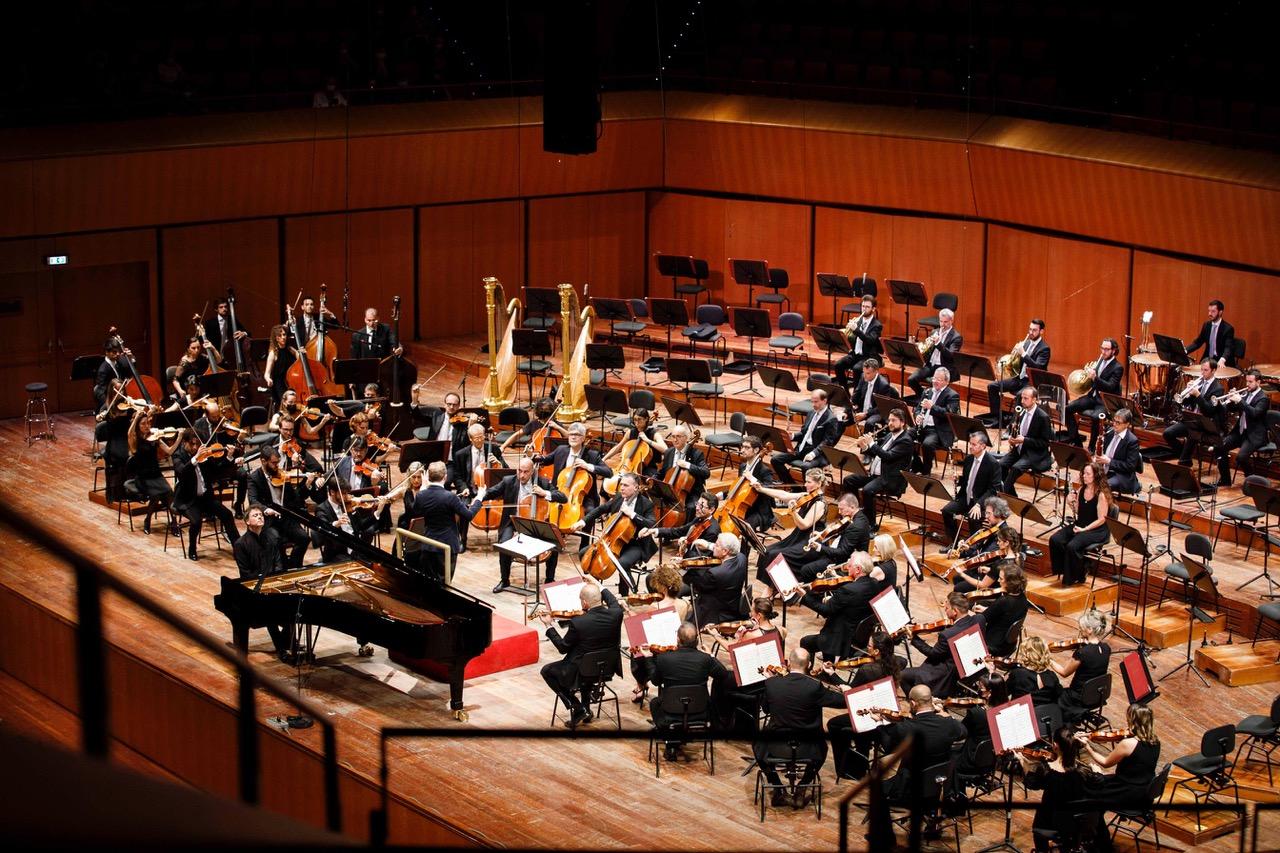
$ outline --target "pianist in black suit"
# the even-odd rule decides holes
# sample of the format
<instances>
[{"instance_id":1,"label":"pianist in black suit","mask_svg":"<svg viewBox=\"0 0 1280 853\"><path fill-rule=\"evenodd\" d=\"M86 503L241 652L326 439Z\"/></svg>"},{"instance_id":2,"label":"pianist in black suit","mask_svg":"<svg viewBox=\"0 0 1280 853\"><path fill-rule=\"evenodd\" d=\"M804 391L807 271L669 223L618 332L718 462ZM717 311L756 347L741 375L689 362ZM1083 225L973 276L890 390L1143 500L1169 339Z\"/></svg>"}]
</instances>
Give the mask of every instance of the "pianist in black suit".
<instances>
[{"instance_id":1,"label":"pianist in black suit","mask_svg":"<svg viewBox=\"0 0 1280 853\"><path fill-rule=\"evenodd\" d=\"M1218 486L1227 486L1231 485L1230 451L1239 447L1236 463L1239 469L1246 476L1251 473L1251 457L1268 439L1266 422L1269 409L1269 397L1261 388L1261 373L1254 368L1245 372L1245 388L1238 393L1239 399L1240 416L1236 424L1224 438L1216 451L1220 476Z\"/></svg>"},{"instance_id":2,"label":"pianist in black suit","mask_svg":"<svg viewBox=\"0 0 1280 853\"><path fill-rule=\"evenodd\" d=\"M466 504L455 494L445 487L447 468L443 462L437 461L427 465L426 487L418 492L408 521L422 517L424 524L423 536L447 543L451 553L451 565L456 566L457 557L463 551L459 530L464 529L481 505L486 493L484 488L480 489L470 505ZM438 549L424 549L424 567L428 573L440 578L444 578L444 556Z\"/></svg>"},{"instance_id":3,"label":"pianist in black suit","mask_svg":"<svg viewBox=\"0 0 1280 853\"><path fill-rule=\"evenodd\" d=\"M1188 354L1193 353L1201 347L1205 347L1204 357L1214 361L1218 367L1225 366L1235 367L1234 329L1223 317L1225 307L1222 301L1215 299L1209 302L1207 318L1198 335L1186 348Z\"/></svg>"},{"instance_id":4,"label":"pianist in black suit","mask_svg":"<svg viewBox=\"0 0 1280 853\"><path fill-rule=\"evenodd\" d=\"M276 486L271 479L280 477L284 474L279 467L280 453L275 447L268 445L261 449L259 468L248 479L248 498L250 507L261 507L268 520L269 526L281 539L283 547L288 549L284 559L285 565L291 569L300 567L310 542L310 534L296 521L283 519L276 510L283 506L300 513L306 513L305 501L308 496L317 497L314 493L319 476L311 472L298 482L288 481Z\"/></svg>"},{"instance_id":5,"label":"pianist in black suit","mask_svg":"<svg viewBox=\"0 0 1280 853\"><path fill-rule=\"evenodd\" d=\"M587 693L583 689L577 696L579 662L584 655L593 652L608 652L613 674L620 673L619 643L624 612L621 605L612 592L589 582L581 587L579 594L582 614L569 620L569 626L563 637L553 625L551 615L545 611L540 611L540 619L546 628L546 636L565 658L545 665L541 671L543 679L572 713L564 725L571 729L591 720L592 715L587 704Z\"/></svg>"},{"instance_id":6,"label":"pianist in black suit","mask_svg":"<svg viewBox=\"0 0 1280 853\"><path fill-rule=\"evenodd\" d=\"M539 505L545 507L552 503L564 503L567 499L565 495L553 487L550 481L537 475L532 457L521 457L516 465L516 473L506 477L485 495L491 500L499 499L503 502L497 539L498 543L506 542L516 535L512 520L515 515L546 518ZM499 550L500 581L492 590L495 594L510 587L510 574L513 556ZM558 550L553 550L543 561L546 583L554 582L558 561Z\"/></svg>"},{"instance_id":7,"label":"pianist in black suit","mask_svg":"<svg viewBox=\"0 0 1280 853\"><path fill-rule=\"evenodd\" d=\"M264 579L269 576L286 572L281 553L279 536L275 531L265 526L265 516L261 506L253 506L246 513L246 530L237 540L233 548L233 554L241 580ZM278 653L283 657L288 645L288 638L282 626L268 624L267 629ZM240 628L232 628L239 635L234 638L236 648L244 650L247 646L247 627L240 636Z\"/></svg>"}]
</instances>

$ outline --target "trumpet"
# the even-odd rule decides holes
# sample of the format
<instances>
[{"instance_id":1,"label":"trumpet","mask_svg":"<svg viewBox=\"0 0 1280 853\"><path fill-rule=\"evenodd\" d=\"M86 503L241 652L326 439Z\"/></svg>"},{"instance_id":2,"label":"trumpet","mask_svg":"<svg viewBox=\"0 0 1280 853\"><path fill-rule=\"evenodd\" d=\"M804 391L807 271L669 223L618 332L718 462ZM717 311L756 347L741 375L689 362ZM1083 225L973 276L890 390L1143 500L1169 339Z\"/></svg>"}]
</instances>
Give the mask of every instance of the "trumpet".
<instances>
[{"instance_id":1,"label":"trumpet","mask_svg":"<svg viewBox=\"0 0 1280 853\"><path fill-rule=\"evenodd\" d=\"M1183 389L1174 395L1174 400L1181 405L1191 396L1193 391L1197 397L1199 394L1199 382L1192 382Z\"/></svg>"},{"instance_id":2,"label":"trumpet","mask_svg":"<svg viewBox=\"0 0 1280 853\"><path fill-rule=\"evenodd\" d=\"M1225 403L1232 404L1237 404L1241 402L1243 398L1243 389L1237 389L1210 399L1213 406L1219 406Z\"/></svg>"}]
</instances>

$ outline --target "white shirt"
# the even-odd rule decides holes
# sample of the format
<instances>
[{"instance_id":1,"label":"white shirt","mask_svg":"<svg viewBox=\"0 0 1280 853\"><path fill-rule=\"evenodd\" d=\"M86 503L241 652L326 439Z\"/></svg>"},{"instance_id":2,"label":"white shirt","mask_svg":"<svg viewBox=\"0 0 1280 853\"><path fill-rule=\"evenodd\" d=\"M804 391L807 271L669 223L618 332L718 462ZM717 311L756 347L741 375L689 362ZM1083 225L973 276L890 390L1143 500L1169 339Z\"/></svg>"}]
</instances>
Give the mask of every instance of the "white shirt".
<instances>
[{"instance_id":1,"label":"white shirt","mask_svg":"<svg viewBox=\"0 0 1280 853\"><path fill-rule=\"evenodd\" d=\"M882 460L878 454L873 458L871 463L867 468L868 473L874 476L878 476L882 468ZM902 433L894 433L890 432L885 439L881 447L881 451L887 451Z\"/></svg>"},{"instance_id":2,"label":"white shirt","mask_svg":"<svg viewBox=\"0 0 1280 853\"><path fill-rule=\"evenodd\" d=\"M1041 339L1037 339L1028 343L1024 350L1023 357L1023 365L1019 376L1025 378L1027 374L1027 363L1031 355L1038 347Z\"/></svg>"},{"instance_id":3,"label":"white shirt","mask_svg":"<svg viewBox=\"0 0 1280 853\"><path fill-rule=\"evenodd\" d=\"M362 476L356 467L356 463L352 459L351 471L349 477L349 483L352 489L358 489L363 487Z\"/></svg>"},{"instance_id":4,"label":"white shirt","mask_svg":"<svg viewBox=\"0 0 1280 853\"><path fill-rule=\"evenodd\" d=\"M863 413L869 413L872 409L873 403L872 398L874 393L875 381L867 383L867 389L865 393L861 409Z\"/></svg>"},{"instance_id":5,"label":"white shirt","mask_svg":"<svg viewBox=\"0 0 1280 853\"><path fill-rule=\"evenodd\" d=\"M948 339L951 333L952 329L948 329L939 333L938 341L930 357L929 363L936 366L941 364L942 359L941 354L943 346Z\"/></svg>"},{"instance_id":6,"label":"white shirt","mask_svg":"<svg viewBox=\"0 0 1280 853\"><path fill-rule=\"evenodd\" d=\"M343 506L334 503L330 499L329 503L335 514L335 518L340 518L347 513ZM339 526L344 531L350 534L355 534L348 516L348 522Z\"/></svg>"},{"instance_id":7,"label":"white shirt","mask_svg":"<svg viewBox=\"0 0 1280 853\"><path fill-rule=\"evenodd\" d=\"M1108 444L1104 454L1109 460L1114 460L1116 452L1127 431L1126 429L1124 432L1114 432L1111 442Z\"/></svg>"},{"instance_id":8,"label":"white shirt","mask_svg":"<svg viewBox=\"0 0 1280 853\"><path fill-rule=\"evenodd\" d=\"M860 333L865 333L869 319L864 317L860 317L857 324L857 331ZM863 340L859 335L855 340L853 353L860 355L863 351Z\"/></svg>"},{"instance_id":9,"label":"white shirt","mask_svg":"<svg viewBox=\"0 0 1280 853\"><path fill-rule=\"evenodd\" d=\"M926 395L925 399L929 399L934 401L934 405L924 411L923 415L919 422L920 427L928 427L934 425L933 412L936 407L939 394L935 389L930 388L926 391Z\"/></svg>"},{"instance_id":10,"label":"white shirt","mask_svg":"<svg viewBox=\"0 0 1280 853\"><path fill-rule=\"evenodd\" d=\"M817 424L822 419L825 409L822 412L814 411L809 421L809 424L804 434L800 443L800 447L812 447L812 438L814 430Z\"/></svg>"},{"instance_id":11,"label":"white shirt","mask_svg":"<svg viewBox=\"0 0 1280 853\"><path fill-rule=\"evenodd\" d=\"M452 425L448 414L445 411L442 415L442 421L436 439L442 441L451 440L452 436Z\"/></svg>"}]
</instances>

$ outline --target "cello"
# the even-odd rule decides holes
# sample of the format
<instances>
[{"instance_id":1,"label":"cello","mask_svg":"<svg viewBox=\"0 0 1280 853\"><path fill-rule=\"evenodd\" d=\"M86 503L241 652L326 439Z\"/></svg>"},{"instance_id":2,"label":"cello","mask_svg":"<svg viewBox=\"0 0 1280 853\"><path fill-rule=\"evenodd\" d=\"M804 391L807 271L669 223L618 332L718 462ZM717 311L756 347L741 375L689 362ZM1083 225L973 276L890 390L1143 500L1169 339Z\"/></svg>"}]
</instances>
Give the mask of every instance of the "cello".
<instances>
[{"instance_id":1,"label":"cello","mask_svg":"<svg viewBox=\"0 0 1280 853\"><path fill-rule=\"evenodd\" d=\"M410 408L407 404L408 391L417 381L418 372L415 364L401 355L392 354L382 363L380 376L391 402L382 412L381 427L387 434L393 433L398 426L407 432L411 432L414 425ZM401 297L397 295L393 297L392 317L395 340L400 343L400 317ZM344 315L346 308L346 297L344 293Z\"/></svg>"},{"instance_id":2,"label":"cello","mask_svg":"<svg viewBox=\"0 0 1280 853\"><path fill-rule=\"evenodd\" d=\"M556 488L567 496L567 503L557 503L550 508L549 521L562 531L569 532L584 515L583 503L594 482L594 473L585 469L575 466L562 469L556 480Z\"/></svg>"},{"instance_id":3,"label":"cello","mask_svg":"<svg viewBox=\"0 0 1280 853\"><path fill-rule=\"evenodd\" d=\"M610 497L614 496L617 492L618 483L622 475L628 473L641 475L653 456L653 449L645 442L639 437L624 442L621 451L621 460L614 475L604 480L602 484L603 491Z\"/></svg>"},{"instance_id":4,"label":"cello","mask_svg":"<svg viewBox=\"0 0 1280 853\"><path fill-rule=\"evenodd\" d=\"M581 570L598 580L605 580L613 575L618 567L617 558L634 537L638 530L634 520L620 511L612 515L597 538L593 541L582 554L580 562Z\"/></svg>"},{"instance_id":5,"label":"cello","mask_svg":"<svg viewBox=\"0 0 1280 853\"><path fill-rule=\"evenodd\" d=\"M487 531L497 530L500 525L503 501L499 499L484 501L471 520L471 526ZM501 465L488 462L481 467L475 468L472 472L472 484L477 493L486 487L485 478L485 470L500 468ZM492 429L486 439L486 449L490 444L492 437Z\"/></svg>"},{"instance_id":6,"label":"cello","mask_svg":"<svg viewBox=\"0 0 1280 853\"><path fill-rule=\"evenodd\" d=\"M164 394L158 380L149 375L140 374L133 359L132 354L126 347L116 326L111 326L108 332L109 336L124 354L129 369L130 377L124 383L121 390L123 396L143 400L150 408L158 405L156 401L164 399Z\"/></svg>"},{"instance_id":7,"label":"cello","mask_svg":"<svg viewBox=\"0 0 1280 853\"><path fill-rule=\"evenodd\" d=\"M330 381L328 368L319 361L311 358L294 322L292 307L287 305L286 310L288 325L294 338L299 358L288 369L286 379L289 387L297 393L299 401L304 406L310 398L318 396L341 396L343 389Z\"/></svg>"},{"instance_id":8,"label":"cello","mask_svg":"<svg viewBox=\"0 0 1280 853\"><path fill-rule=\"evenodd\" d=\"M737 479L717 510L714 516L719 523L721 532L742 536L739 528L732 515L744 519L760 495L753 483L744 471ZM755 460L761 460L774 449L771 442L766 442Z\"/></svg>"},{"instance_id":9,"label":"cello","mask_svg":"<svg viewBox=\"0 0 1280 853\"><path fill-rule=\"evenodd\" d=\"M689 494L696 483L695 477L687 470L675 466L663 476L663 482L667 484L676 496L676 502L665 511L658 521L658 527L678 527L686 521L686 506ZM701 440L701 431L695 429L686 447L690 446L694 443Z\"/></svg>"}]
</instances>

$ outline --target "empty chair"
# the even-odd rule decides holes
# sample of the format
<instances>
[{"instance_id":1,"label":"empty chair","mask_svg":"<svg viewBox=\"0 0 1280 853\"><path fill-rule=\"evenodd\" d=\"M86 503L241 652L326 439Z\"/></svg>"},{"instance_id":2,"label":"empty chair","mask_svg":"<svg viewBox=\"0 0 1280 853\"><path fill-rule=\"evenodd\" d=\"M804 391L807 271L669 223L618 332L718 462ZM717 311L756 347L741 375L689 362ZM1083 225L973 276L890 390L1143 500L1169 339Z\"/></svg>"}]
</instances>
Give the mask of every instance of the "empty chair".
<instances>
[{"instance_id":1,"label":"empty chair","mask_svg":"<svg viewBox=\"0 0 1280 853\"><path fill-rule=\"evenodd\" d=\"M768 345L775 353L777 363L780 367L782 354L791 356L795 350L803 346L804 338L796 333L803 332L806 327L805 319L801 314L794 312L785 312L778 318L778 328L782 333L769 338Z\"/></svg>"},{"instance_id":2,"label":"empty chair","mask_svg":"<svg viewBox=\"0 0 1280 853\"><path fill-rule=\"evenodd\" d=\"M1274 785L1272 767L1272 754L1280 744L1280 694L1273 700L1269 715L1251 715L1242 720L1236 727L1236 732L1246 736L1237 753L1237 764L1240 753L1248 746L1248 751L1245 755L1244 762L1247 766L1255 751L1261 751L1264 755L1268 773L1269 785Z\"/></svg>"},{"instance_id":3,"label":"empty chair","mask_svg":"<svg viewBox=\"0 0 1280 853\"><path fill-rule=\"evenodd\" d=\"M935 295L932 301L932 306L936 312L947 308L954 312L958 310L958 296L952 293L940 292ZM940 324L938 314L917 319L917 325L925 330L927 334L937 330Z\"/></svg>"},{"instance_id":4,"label":"empty chair","mask_svg":"<svg viewBox=\"0 0 1280 853\"><path fill-rule=\"evenodd\" d=\"M778 305L780 309L784 303L790 308L790 299L783 291L789 287L789 275L786 269L778 268L769 268L769 291L755 296L755 302L757 306L766 305Z\"/></svg>"},{"instance_id":5,"label":"empty chair","mask_svg":"<svg viewBox=\"0 0 1280 853\"><path fill-rule=\"evenodd\" d=\"M528 410L522 407L511 406L503 409L498 415L497 422L500 427L507 427L498 432L494 437L494 441L501 445L522 427L530 422L530 415Z\"/></svg>"},{"instance_id":6,"label":"empty chair","mask_svg":"<svg viewBox=\"0 0 1280 853\"><path fill-rule=\"evenodd\" d=\"M734 411L729 418L729 431L709 434L704 439L709 448L719 449L723 455L722 473L726 470L732 453L740 451L747 423L746 414L740 411Z\"/></svg>"},{"instance_id":7,"label":"empty chair","mask_svg":"<svg viewBox=\"0 0 1280 853\"><path fill-rule=\"evenodd\" d=\"M677 296L688 296L692 295L695 308L698 304L698 297L709 292L704 283L709 274L708 262L704 259L693 259L695 277L692 282L677 282L674 287L674 291Z\"/></svg>"},{"instance_id":8,"label":"empty chair","mask_svg":"<svg viewBox=\"0 0 1280 853\"><path fill-rule=\"evenodd\" d=\"M1204 563L1212 576L1212 569L1213 549L1208 537L1198 533L1191 533L1186 536L1185 549L1185 554ZM1172 561L1164 567L1165 577L1157 603L1157 609L1163 601L1170 579L1180 580L1183 585L1184 597L1189 597L1189 583L1191 575L1190 570L1187 565L1180 561Z\"/></svg>"},{"instance_id":9,"label":"empty chair","mask_svg":"<svg viewBox=\"0 0 1280 853\"><path fill-rule=\"evenodd\" d=\"M1235 533L1235 543L1239 545L1239 533L1243 529L1249 532L1244 559L1247 561L1252 548L1253 538L1261 532L1259 522L1265 525L1266 514L1255 504L1241 503L1222 508L1219 513L1219 520L1213 543L1215 547L1220 537L1223 524L1231 522ZM1242 494L1253 499L1255 486L1270 487L1270 479L1260 475L1248 475L1242 485ZM1280 416L1280 412L1268 411L1268 422L1273 414Z\"/></svg>"},{"instance_id":10,"label":"empty chair","mask_svg":"<svg viewBox=\"0 0 1280 853\"><path fill-rule=\"evenodd\" d=\"M1172 764L1190 775L1175 782L1170 794L1170 802L1174 801L1178 787L1184 787L1193 797L1197 806L1197 823L1200 823L1200 808L1207 802L1212 802L1216 794L1228 788L1234 788L1234 799L1239 800L1238 787L1233 776L1234 764L1229 758L1235 749L1236 727L1230 723L1205 732L1202 738L1200 752L1175 759Z\"/></svg>"},{"instance_id":11,"label":"empty chair","mask_svg":"<svg viewBox=\"0 0 1280 853\"><path fill-rule=\"evenodd\" d=\"M711 303L707 303L697 307L695 314L695 323L683 330L682 334L690 340L690 357L696 357L696 348L699 343L704 343L709 345L714 356L717 343L721 343L727 355L727 344L720 331L720 327L724 326L728 321L727 313L723 307Z\"/></svg>"}]
</instances>

